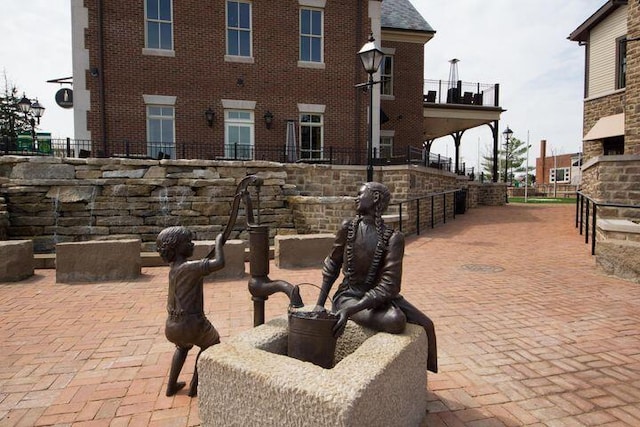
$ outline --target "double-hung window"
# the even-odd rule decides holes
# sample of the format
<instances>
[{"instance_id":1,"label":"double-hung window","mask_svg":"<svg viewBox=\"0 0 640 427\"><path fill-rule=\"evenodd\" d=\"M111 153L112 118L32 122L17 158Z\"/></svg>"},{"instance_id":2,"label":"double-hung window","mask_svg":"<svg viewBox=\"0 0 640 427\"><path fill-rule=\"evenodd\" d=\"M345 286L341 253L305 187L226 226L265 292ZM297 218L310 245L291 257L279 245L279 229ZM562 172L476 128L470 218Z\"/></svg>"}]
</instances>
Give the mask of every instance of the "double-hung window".
<instances>
[{"instance_id":1,"label":"double-hung window","mask_svg":"<svg viewBox=\"0 0 640 427\"><path fill-rule=\"evenodd\" d=\"M147 155L152 158L175 158L175 110L173 106L165 105L147 105Z\"/></svg>"},{"instance_id":2,"label":"double-hung window","mask_svg":"<svg viewBox=\"0 0 640 427\"><path fill-rule=\"evenodd\" d=\"M380 141L379 152L377 157L383 159L391 159L393 156L393 133L386 135L383 133L386 131L381 131Z\"/></svg>"},{"instance_id":3,"label":"double-hung window","mask_svg":"<svg viewBox=\"0 0 640 427\"><path fill-rule=\"evenodd\" d=\"M251 3L243 1L227 1L227 55L234 57L252 57L252 28Z\"/></svg>"},{"instance_id":4,"label":"double-hung window","mask_svg":"<svg viewBox=\"0 0 640 427\"><path fill-rule=\"evenodd\" d=\"M225 157L231 159L243 159L245 160L254 158L254 112L250 110L225 110Z\"/></svg>"},{"instance_id":5,"label":"double-hung window","mask_svg":"<svg viewBox=\"0 0 640 427\"><path fill-rule=\"evenodd\" d=\"M172 8L172 0L145 0L146 47L147 49L162 50L173 50L173 31Z\"/></svg>"},{"instance_id":6,"label":"double-hung window","mask_svg":"<svg viewBox=\"0 0 640 427\"><path fill-rule=\"evenodd\" d=\"M381 76L381 95L386 95L393 96L393 61L394 57L386 54L383 58L380 68Z\"/></svg>"},{"instance_id":7,"label":"double-hung window","mask_svg":"<svg viewBox=\"0 0 640 427\"><path fill-rule=\"evenodd\" d=\"M319 9L300 8L300 42L299 47L300 55L299 59L303 62L323 63L323 10Z\"/></svg>"},{"instance_id":8,"label":"double-hung window","mask_svg":"<svg viewBox=\"0 0 640 427\"><path fill-rule=\"evenodd\" d=\"M306 114L304 113L300 115L300 155L301 159L323 159L323 114Z\"/></svg>"}]
</instances>

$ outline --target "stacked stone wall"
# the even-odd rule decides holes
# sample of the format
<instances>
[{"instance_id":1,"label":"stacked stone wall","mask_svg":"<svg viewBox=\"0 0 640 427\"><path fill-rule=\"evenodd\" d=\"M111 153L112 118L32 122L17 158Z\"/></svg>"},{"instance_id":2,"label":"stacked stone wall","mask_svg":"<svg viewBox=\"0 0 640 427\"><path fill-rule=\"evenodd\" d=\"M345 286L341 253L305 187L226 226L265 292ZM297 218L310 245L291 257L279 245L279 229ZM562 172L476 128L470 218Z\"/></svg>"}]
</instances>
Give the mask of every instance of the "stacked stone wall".
<instances>
[{"instance_id":1,"label":"stacked stone wall","mask_svg":"<svg viewBox=\"0 0 640 427\"><path fill-rule=\"evenodd\" d=\"M272 239L275 234L335 232L342 220L353 215L353 199L367 172L363 167L286 164L259 161L243 162L192 160L71 159L1 156L0 161L0 197L4 198L4 205L0 201L0 234L4 209L6 238L33 240L35 253L54 252L56 243L113 239L141 239L144 250L155 250L155 237L164 227L183 224L193 231L197 240L211 240L227 225L237 185L247 174L257 174L265 180L259 195L260 221L270 226ZM485 185L472 185L466 180L446 172L411 166L377 167L374 177L389 186L393 203L431 193L462 188L468 188L467 208L487 203L483 198ZM243 204L230 238L247 240ZM420 208L424 221L430 221L429 201L423 201ZM437 202L435 206L436 223L443 222L443 207ZM415 207L408 206L403 214L415 223ZM447 200L447 218L453 215L453 194ZM258 197L252 185L250 189L255 209ZM392 206L390 213L397 213L397 206Z\"/></svg>"},{"instance_id":2,"label":"stacked stone wall","mask_svg":"<svg viewBox=\"0 0 640 427\"><path fill-rule=\"evenodd\" d=\"M583 169L582 188L584 193L599 202L604 202L634 205L640 205L640 155L621 155L619 156L603 156L584 164ZM618 210L625 213L628 209ZM634 209L630 211L639 211L640 209ZM640 216L640 212L635 213Z\"/></svg>"},{"instance_id":3,"label":"stacked stone wall","mask_svg":"<svg viewBox=\"0 0 640 427\"><path fill-rule=\"evenodd\" d=\"M5 198L0 196L0 241L7 240L8 235L9 221L9 215L6 203Z\"/></svg>"}]
</instances>

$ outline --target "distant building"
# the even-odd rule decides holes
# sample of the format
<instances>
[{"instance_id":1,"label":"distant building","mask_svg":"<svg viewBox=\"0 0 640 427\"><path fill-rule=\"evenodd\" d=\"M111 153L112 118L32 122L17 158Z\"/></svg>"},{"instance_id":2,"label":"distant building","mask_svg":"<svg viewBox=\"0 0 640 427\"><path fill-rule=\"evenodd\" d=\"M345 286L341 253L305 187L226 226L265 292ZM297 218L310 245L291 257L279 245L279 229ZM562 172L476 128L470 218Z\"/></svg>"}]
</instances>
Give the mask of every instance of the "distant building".
<instances>
[{"instance_id":1,"label":"distant building","mask_svg":"<svg viewBox=\"0 0 640 427\"><path fill-rule=\"evenodd\" d=\"M547 156L546 147L546 140L541 140L540 149L540 156L536 160L536 185L553 184L561 184L579 186L581 179L581 175L582 153L578 153L562 154Z\"/></svg>"}]
</instances>

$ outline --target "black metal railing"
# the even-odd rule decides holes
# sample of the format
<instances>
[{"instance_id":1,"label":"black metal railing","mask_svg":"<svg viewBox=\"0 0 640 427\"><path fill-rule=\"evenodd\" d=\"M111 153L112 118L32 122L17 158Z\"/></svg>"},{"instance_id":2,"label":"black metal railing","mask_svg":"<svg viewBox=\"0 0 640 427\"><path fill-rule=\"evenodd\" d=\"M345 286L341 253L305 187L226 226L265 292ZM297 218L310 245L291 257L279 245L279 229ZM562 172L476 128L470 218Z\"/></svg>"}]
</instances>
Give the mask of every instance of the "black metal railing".
<instances>
[{"instance_id":1,"label":"black metal railing","mask_svg":"<svg viewBox=\"0 0 640 427\"><path fill-rule=\"evenodd\" d=\"M21 142L14 138L4 137L0 142L0 155L31 155L84 158L103 158L108 157L146 159L254 160L272 161L286 163L310 163L344 165L367 165L367 150L329 146L325 146L322 150L307 151L299 148L293 149L285 144L252 146L241 144L217 144L208 142L204 143L195 141L181 141L173 143L124 140L112 140L105 144L101 141L63 138ZM376 150L373 151L373 165L416 164L453 172L454 166L451 158L427 152L423 147L410 147L383 155Z\"/></svg>"},{"instance_id":2,"label":"black metal railing","mask_svg":"<svg viewBox=\"0 0 640 427\"><path fill-rule=\"evenodd\" d=\"M589 244L589 235L591 230L591 254L595 256L597 221L598 208L634 209L640 209L640 205L634 205L618 203L598 202L580 191L576 191L576 202L575 225L579 230L580 235L585 235L585 244Z\"/></svg>"},{"instance_id":3,"label":"black metal railing","mask_svg":"<svg viewBox=\"0 0 640 427\"><path fill-rule=\"evenodd\" d=\"M471 105L490 107L499 107L499 84L489 84L466 82L459 81L451 82L444 80L424 80L423 103Z\"/></svg>"},{"instance_id":4,"label":"black metal railing","mask_svg":"<svg viewBox=\"0 0 640 427\"><path fill-rule=\"evenodd\" d=\"M455 220L456 214L460 214L466 212L467 198L467 190L463 189L455 189L440 192L436 192L417 197L411 198L396 202L390 204L390 208L396 211L398 218L398 229L406 234L413 234L420 235L422 230L426 227L435 228L436 224L440 222L446 224L448 211L452 211L450 215ZM413 223L409 223L406 218L411 216L411 212L415 218Z\"/></svg>"}]
</instances>

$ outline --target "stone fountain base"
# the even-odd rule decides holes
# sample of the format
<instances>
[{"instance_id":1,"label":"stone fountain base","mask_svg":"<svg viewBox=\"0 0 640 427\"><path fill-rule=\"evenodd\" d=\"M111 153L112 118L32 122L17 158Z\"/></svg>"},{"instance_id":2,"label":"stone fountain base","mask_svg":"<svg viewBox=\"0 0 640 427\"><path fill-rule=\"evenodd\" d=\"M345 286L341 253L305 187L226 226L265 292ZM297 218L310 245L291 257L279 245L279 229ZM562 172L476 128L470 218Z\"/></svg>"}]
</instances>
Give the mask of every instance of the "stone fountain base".
<instances>
[{"instance_id":1,"label":"stone fountain base","mask_svg":"<svg viewBox=\"0 0 640 427\"><path fill-rule=\"evenodd\" d=\"M293 425L318 426L419 426L426 414L427 356L427 340L423 327L409 324L403 334L376 333L349 321L343 335L337 342L335 365L332 369L325 369L310 363L287 357L288 323L285 315L210 348L202 354L198 362L199 382L199 414L203 426L242 426L251 425L272 426Z\"/></svg>"}]
</instances>

